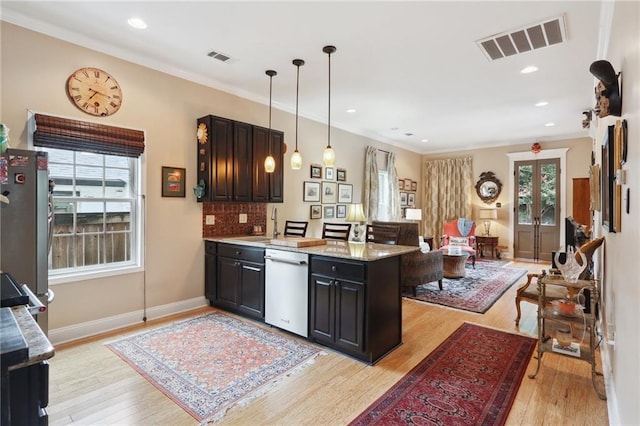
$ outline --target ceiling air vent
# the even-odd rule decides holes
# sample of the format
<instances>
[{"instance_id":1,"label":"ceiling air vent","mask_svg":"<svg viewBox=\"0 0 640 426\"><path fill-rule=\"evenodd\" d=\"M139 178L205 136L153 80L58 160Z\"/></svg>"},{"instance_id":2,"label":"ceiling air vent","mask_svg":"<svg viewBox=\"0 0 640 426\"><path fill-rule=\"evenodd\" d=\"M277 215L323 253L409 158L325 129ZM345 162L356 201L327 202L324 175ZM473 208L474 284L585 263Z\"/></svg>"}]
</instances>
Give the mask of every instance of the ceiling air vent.
<instances>
[{"instance_id":1,"label":"ceiling air vent","mask_svg":"<svg viewBox=\"0 0 640 426\"><path fill-rule=\"evenodd\" d=\"M208 56L217 59L223 62L226 62L230 60L230 56L227 55L219 52L213 51L210 52L206 55Z\"/></svg>"},{"instance_id":2,"label":"ceiling air vent","mask_svg":"<svg viewBox=\"0 0 640 426\"><path fill-rule=\"evenodd\" d=\"M533 24L527 25L523 27L495 35L476 41L476 43L489 60L495 60L506 57L557 44L566 41L566 30L564 16L560 16L549 19Z\"/></svg>"}]
</instances>

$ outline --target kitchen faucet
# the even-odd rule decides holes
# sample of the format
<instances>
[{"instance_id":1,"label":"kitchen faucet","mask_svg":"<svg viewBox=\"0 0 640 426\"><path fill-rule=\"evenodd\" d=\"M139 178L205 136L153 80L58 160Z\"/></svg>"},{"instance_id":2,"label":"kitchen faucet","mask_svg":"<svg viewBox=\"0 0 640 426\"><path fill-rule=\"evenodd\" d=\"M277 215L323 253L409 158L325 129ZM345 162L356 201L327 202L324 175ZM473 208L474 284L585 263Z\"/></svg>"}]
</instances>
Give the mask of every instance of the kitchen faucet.
<instances>
[{"instance_id":1,"label":"kitchen faucet","mask_svg":"<svg viewBox=\"0 0 640 426\"><path fill-rule=\"evenodd\" d=\"M277 207L273 207L271 219L275 222L274 223L273 238L276 239L280 233L277 228Z\"/></svg>"}]
</instances>

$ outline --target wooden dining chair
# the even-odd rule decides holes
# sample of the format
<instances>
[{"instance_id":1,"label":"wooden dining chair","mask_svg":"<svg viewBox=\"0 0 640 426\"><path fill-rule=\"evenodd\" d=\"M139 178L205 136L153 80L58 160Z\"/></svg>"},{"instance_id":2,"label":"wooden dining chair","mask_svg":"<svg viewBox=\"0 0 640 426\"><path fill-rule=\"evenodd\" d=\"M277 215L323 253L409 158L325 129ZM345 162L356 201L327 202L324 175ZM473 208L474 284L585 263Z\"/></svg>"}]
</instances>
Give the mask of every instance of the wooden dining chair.
<instances>
[{"instance_id":1,"label":"wooden dining chair","mask_svg":"<svg viewBox=\"0 0 640 426\"><path fill-rule=\"evenodd\" d=\"M346 241L348 240L351 227L351 223L328 223L323 223L322 238L325 239L329 239L342 240Z\"/></svg>"},{"instance_id":2,"label":"wooden dining chair","mask_svg":"<svg viewBox=\"0 0 640 426\"><path fill-rule=\"evenodd\" d=\"M292 221L288 220L285 222L285 226L283 234L284 236L305 237L308 225L308 221Z\"/></svg>"},{"instance_id":3,"label":"wooden dining chair","mask_svg":"<svg viewBox=\"0 0 640 426\"><path fill-rule=\"evenodd\" d=\"M367 225L367 242L385 244L397 245L398 243L400 228L399 226L389 225Z\"/></svg>"}]
</instances>

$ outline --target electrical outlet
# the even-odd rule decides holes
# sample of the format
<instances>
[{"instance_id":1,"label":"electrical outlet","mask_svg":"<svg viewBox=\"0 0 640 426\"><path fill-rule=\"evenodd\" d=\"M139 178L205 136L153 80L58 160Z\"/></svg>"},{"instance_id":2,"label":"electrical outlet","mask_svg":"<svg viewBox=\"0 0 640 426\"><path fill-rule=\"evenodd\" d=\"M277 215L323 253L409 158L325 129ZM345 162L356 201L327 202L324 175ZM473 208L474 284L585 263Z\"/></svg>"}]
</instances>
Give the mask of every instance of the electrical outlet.
<instances>
[{"instance_id":1,"label":"electrical outlet","mask_svg":"<svg viewBox=\"0 0 640 426\"><path fill-rule=\"evenodd\" d=\"M206 215L205 220L205 224L208 225L215 225L215 215Z\"/></svg>"},{"instance_id":2,"label":"electrical outlet","mask_svg":"<svg viewBox=\"0 0 640 426\"><path fill-rule=\"evenodd\" d=\"M247 223L247 214L239 214L239 223Z\"/></svg>"}]
</instances>

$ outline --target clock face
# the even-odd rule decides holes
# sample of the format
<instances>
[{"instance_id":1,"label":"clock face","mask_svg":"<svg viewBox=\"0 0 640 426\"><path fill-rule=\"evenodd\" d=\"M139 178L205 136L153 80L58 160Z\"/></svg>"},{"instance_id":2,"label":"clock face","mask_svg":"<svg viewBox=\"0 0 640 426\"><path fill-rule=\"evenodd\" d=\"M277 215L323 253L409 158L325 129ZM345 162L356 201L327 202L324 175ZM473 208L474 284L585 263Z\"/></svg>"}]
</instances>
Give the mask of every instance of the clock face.
<instances>
[{"instance_id":1,"label":"clock face","mask_svg":"<svg viewBox=\"0 0 640 426\"><path fill-rule=\"evenodd\" d=\"M70 98L78 108L87 113L96 116L108 116L116 112L120 108L122 101L122 91L116 80L108 73L102 70L95 68L88 67L79 69L68 78L67 91Z\"/></svg>"}]
</instances>

